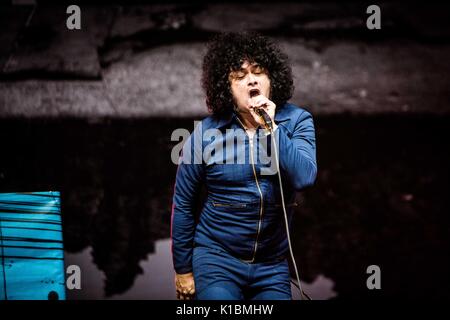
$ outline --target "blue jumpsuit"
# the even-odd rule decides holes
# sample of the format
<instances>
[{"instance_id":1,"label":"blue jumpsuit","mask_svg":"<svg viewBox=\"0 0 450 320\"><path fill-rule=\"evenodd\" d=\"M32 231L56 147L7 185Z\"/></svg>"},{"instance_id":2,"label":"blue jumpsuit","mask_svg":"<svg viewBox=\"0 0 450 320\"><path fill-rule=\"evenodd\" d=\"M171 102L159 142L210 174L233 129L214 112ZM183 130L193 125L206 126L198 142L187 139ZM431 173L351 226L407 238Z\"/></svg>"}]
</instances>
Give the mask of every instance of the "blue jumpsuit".
<instances>
[{"instance_id":1,"label":"blue jumpsuit","mask_svg":"<svg viewBox=\"0 0 450 320\"><path fill-rule=\"evenodd\" d=\"M295 192L313 184L317 173L314 124L311 114L305 110L287 102L283 107L277 107L274 120L278 127L272 134L264 133L264 129L258 129L252 141L245 133L239 120L234 113L222 117L210 116L201 121L184 145L177 172L173 199L171 229L173 264L176 272L180 274L194 272L197 299L291 299L290 278L287 257L289 251L277 173L273 155L273 133L279 152L279 163L289 224L292 217L292 209ZM203 183L206 187L207 195L197 224L194 216L195 200Z\"/></svg>"}]
</instances>

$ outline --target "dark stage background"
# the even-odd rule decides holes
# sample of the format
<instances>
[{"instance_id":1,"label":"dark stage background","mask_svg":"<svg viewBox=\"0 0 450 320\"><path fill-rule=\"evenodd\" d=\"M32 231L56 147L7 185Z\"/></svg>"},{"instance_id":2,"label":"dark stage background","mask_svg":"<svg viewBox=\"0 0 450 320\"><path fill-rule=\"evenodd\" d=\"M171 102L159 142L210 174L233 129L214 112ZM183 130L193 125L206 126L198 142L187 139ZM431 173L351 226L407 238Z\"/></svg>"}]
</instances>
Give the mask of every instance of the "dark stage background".
<instances>
[{"instance_id":1,"label":"dark stage background","mask_svg":"<svg viewBox=\"0 0 450 320\"><path fill-rule=\"evenodd\" d=\"M366 29L366 7L372 3L349 1L336 4L325 2L246 3L224 2L215 5L204 2L172 4L137 2L130 4L80 4L82 29L69 31L66 27L66 5L43 1L22 1L36 4L24 5L17 1L0 4L0 192L61 190L66 265L78 264L82 273L82 290L67 290L68 299L175 299L170 251L170 207L176 167L170 160L172 131L177 128L193 129L193 122L207 115L200 83L201 62L207 40L219 31L256 30L274 39L291 58L296 88L292 101L310 111L315 119L319 173L315 186L301 194L301 204L296 210L293 228L293 246L306 290L315 299L346 299L449 298L449 166L450 160L448 130L450 126L450 6L442 3L377 2L381 9L381 30ZM370 264L381 267L381 290L368 290L366 269Z\"/></svg>"}]
</instances>

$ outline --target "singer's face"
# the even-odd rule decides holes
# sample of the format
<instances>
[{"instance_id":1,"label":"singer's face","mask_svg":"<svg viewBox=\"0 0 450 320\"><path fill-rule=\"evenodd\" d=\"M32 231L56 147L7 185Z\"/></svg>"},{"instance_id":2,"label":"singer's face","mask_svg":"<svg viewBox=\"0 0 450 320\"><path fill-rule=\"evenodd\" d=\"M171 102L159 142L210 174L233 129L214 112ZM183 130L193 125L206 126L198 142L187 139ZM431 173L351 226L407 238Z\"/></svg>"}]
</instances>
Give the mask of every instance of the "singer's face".
<instances>
[{"instance_id":1,"label":"singer's face","mask_svg":"<svg viewBox=\"0 0 450 320\"><path fill-rule=\"evenodd\" d=\"M230 72L229 79L233 98L239 112L245 113L249 113L249 104L251 97L261 94L270 99L270 81L268 71L255 62L250 63L246 59L239 70Z\"/></svg>"}]
</instances>

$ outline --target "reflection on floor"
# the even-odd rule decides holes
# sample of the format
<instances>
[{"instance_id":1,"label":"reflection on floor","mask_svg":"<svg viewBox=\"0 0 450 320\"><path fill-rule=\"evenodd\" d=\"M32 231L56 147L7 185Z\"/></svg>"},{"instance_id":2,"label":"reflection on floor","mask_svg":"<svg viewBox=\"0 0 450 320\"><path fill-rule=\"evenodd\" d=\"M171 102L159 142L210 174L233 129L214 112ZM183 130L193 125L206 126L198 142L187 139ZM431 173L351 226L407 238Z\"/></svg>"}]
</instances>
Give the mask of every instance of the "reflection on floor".
<instances>
[{"instance_id":1,"label":"reflection on floor","mask_svg":"<svg viewBox=\"0 0 450 320\"><path fill-rule=\"evenodd\" d=\"M122 294L117 294L110 297L105 297L103 288L104 284L104 273L98 269L92 260L91 251L91 247L86 248L82 252L75 254L66 253L65 258L66 265L76 264L80 266L81 272L82 285L81 290L68 290L67 295L67 299L164 299L170 300L176 298L173 280L174 276L170 251L170 239L166 239L155 242L155 253L148 255L147 259L141 262L140 267L144 270L143 274L137 276L131 288Z\"/></svg>"},{"instance_id":2,"label":"reflection on floor","mask_svg":"<svg viewBox=\"0 0 450 320\"><path fill-rule=\"evenodd\" d=\"M327 300L332 298L337 297L337 293L333 291L334 282L330 279L321 274L319 274L312 283L306 283L302 282L302 288L305 293L313 300ZM291 288L294 301L295 300L299 300L300 298L299 290L294 286L292 284Z\"/></svg>"},{"instance_id":3,"label":"reflection on floor","mask_svg":"<svg viewBox=\"0 0 450 320\"><path fill-rule=\"evenodd\" d=\"M112 300L119 299L139 299L162 300L172 300L176 298L173 279L174 275L173 270L170 249L170 239L164 239L155 242L155 253L148 255L147 259L139 265L144 270L143 274L137 276L131 288L122 294L117 294L110 297L105 297L103 287L105 279L104 273L93 263L91 253L91 248L89 247L77 254L65 253L65 259L66 266L75 264L79 266L81 270L81 290L67 290L67 299L72 300L91 299L89 300L104 299ZM314 300L323 300L332 298L338 295L333 290L334 282L320 274L312 283L302 283L303 289ZM293 300L299 300L299 290L292 286Z\"/></svg>"}]
</instances>

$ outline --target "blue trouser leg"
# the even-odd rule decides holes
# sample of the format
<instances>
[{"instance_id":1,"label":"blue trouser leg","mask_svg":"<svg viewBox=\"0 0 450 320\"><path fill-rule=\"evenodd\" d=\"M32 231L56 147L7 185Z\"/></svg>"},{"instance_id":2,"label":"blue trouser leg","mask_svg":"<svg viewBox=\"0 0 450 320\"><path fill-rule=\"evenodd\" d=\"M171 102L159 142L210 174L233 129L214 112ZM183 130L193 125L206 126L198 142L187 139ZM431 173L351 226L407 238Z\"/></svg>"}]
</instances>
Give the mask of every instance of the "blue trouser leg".
<instances>
[{"instance_id":1,"label":"blue trouser leg","mask_svg":"<svg viewBox=\"0 0 450 320\"><path fill-rule=\"evenodd\" d=\"M201 247L195 247L193 255L193 268L196 291L196 298L200 300L243 300L241 288L244 282L245 275L241 274L243 270L239 265L240 261L217 250Z\"/></svg>"},{"instance_id":2,"label":"blue trouser leg","mask_svg":"<svg viewBox=\"0 0 450 320\"><path fill-rule=\"evenodd\" d=\"M233 257L226 253L218 250L201 247L195 247L193 257L193 267L196 289L196 298L202 300L215 299L222 300L240 300L245 299L260 300L291 299L289 268L286 260L278 262L262 263L249 264Z\"/></svg>"},{"instance_id":3,"label":"blue trouser leg","mask_svg":"<svg viewBox=\"0 0 450 320\"><path fill-rule=\"evenodd\" d=\"M228 282L216 282L216 283L198 292L196 298L199 300L242 300L243 298L239 288L233 284Z\"/></svg>"},{"instance_id":4,"label":"blue trouser leg","mask_svg":"<svg viewBox=\"0 0 450 320\"><path fill-rule=\"evenodd\" d=\"M292 300L289 270L287 260L271 263L258 263L251 266L251 281L248 288L246 298L252 300Z\"/></svg>"}]
</instances>

